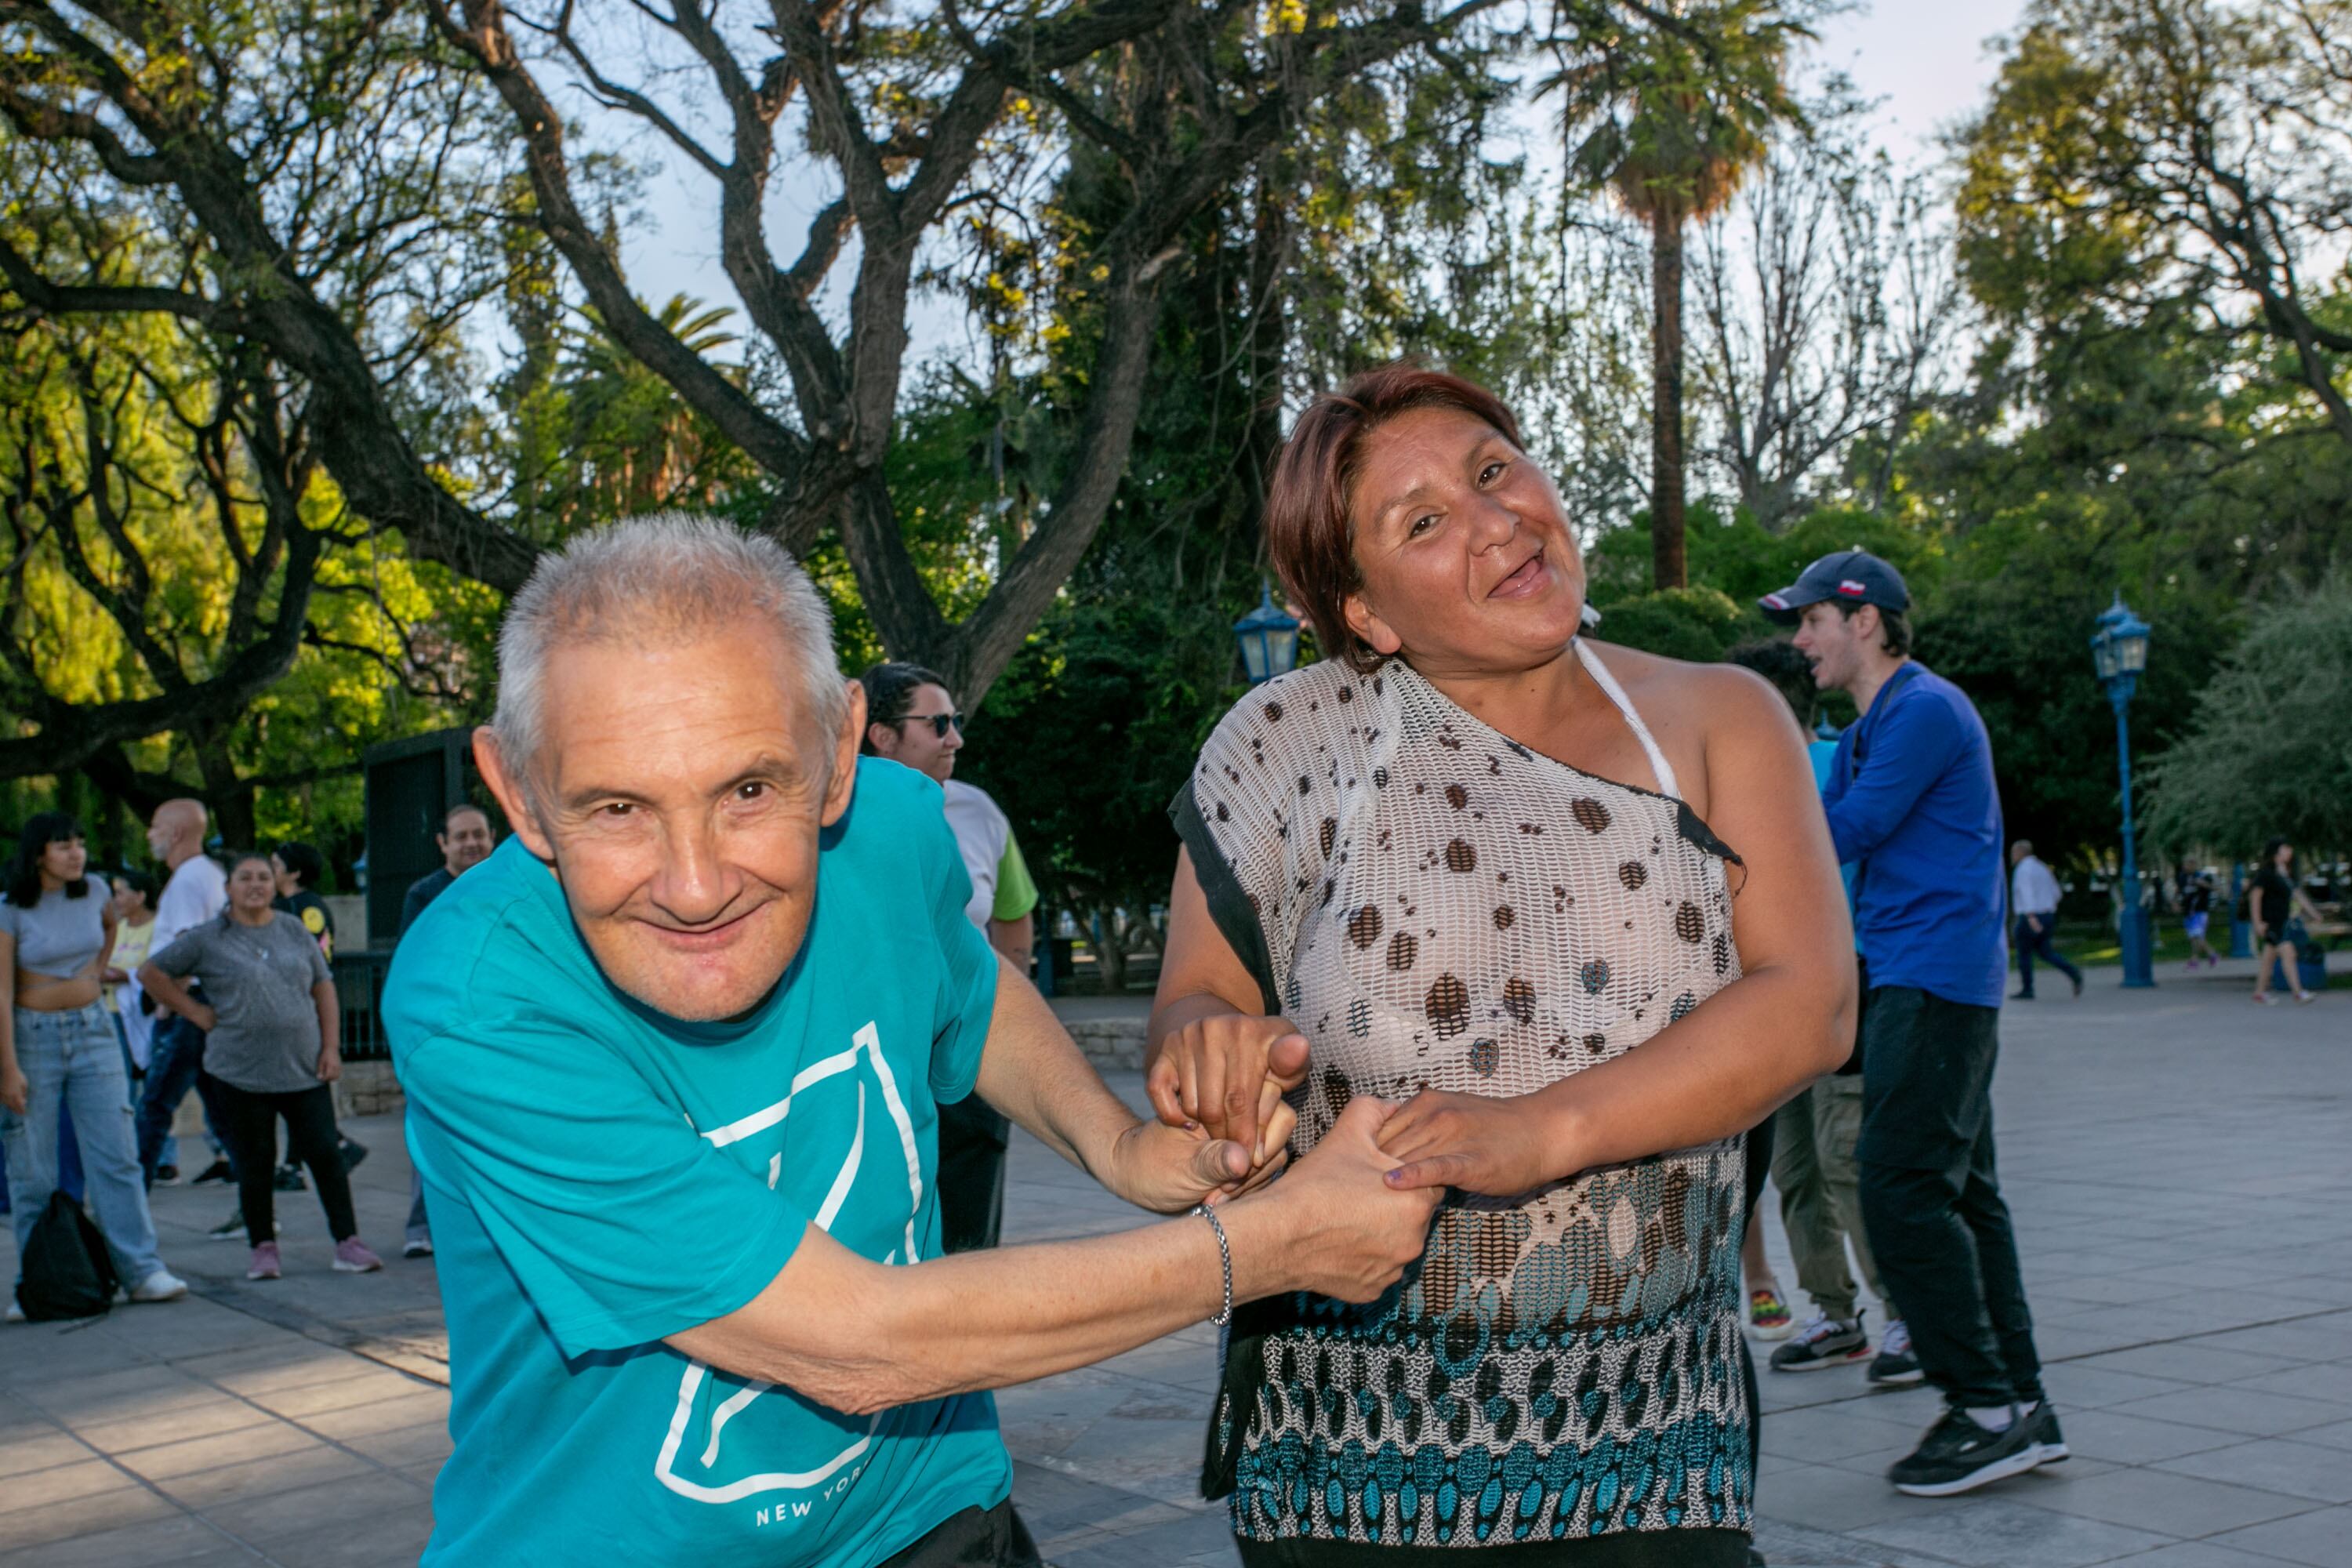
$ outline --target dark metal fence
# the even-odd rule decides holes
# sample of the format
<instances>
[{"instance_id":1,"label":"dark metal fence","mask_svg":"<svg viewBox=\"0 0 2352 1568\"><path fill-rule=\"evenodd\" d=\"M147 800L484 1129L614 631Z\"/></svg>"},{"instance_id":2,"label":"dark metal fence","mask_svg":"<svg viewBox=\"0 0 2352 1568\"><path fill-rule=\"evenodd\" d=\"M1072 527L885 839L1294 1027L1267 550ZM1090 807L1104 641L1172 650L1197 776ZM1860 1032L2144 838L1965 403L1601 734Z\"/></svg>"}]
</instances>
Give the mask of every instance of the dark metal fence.
<instances>
[{"instance_id":1,"label":"dark metal fence","mask_svg":"<svg viewBox=\"0 0 2352 1568\"><path fill-rule=\"evenodd\" d=\"M390 1060L389 1045L383 1029L380 1003L393 954L390 950L338 952L331 963L341 1016L341 1055L346 1061Z\"/></svg>"}]
</instances>

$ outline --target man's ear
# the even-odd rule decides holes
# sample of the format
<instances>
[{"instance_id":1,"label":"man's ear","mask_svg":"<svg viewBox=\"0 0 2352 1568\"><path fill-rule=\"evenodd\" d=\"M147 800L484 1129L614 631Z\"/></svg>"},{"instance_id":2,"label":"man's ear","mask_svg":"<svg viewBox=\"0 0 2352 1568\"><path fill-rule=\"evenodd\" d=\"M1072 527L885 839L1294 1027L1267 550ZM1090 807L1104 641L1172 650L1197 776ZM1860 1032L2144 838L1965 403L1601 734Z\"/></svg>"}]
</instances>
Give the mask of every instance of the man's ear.
<instances>
[{"instance_id":1,"label":"man's ear","mask_svg":"<svg viewBox=\"0 0 2352 1568\"><path fill-rule=\"evenodd\" d=\"M545 864L554 864L551 840L537 815L533 797L514 761L505 757L494 731L488 725L477 727L473 736L474 757L484 779L502 808L515 834L523 840L528 850ZM446 853L446 837L436 834L436 842L442 843Z\"/></svg>"},{"instance_id":2,"label":"man's ear","mask_svg":"<svg viewBox=\"0 0 2352 1568\"><path fill-rule=\"evenodd\" d=\"M1343 603L1343 615L1347 625L1357 637L1383 656L1394 655L1402 648L1402 639L1389 625L1378 616L1360 593L1348 595Z\"/></svg>"},{"instance_id":3,"label":"man's ear","mask_svg":"<svg viewBox=\"0 0 2352 1568\"><path fill-rule=\"evenodd\" d=\"M821 826L831 827L845 815L854 795L858 753L858 738L867 731L866 692L861 682L853 679L845 682L848 708L835 745L831 777L821 810Z\"/></svg>"}]
</instances>

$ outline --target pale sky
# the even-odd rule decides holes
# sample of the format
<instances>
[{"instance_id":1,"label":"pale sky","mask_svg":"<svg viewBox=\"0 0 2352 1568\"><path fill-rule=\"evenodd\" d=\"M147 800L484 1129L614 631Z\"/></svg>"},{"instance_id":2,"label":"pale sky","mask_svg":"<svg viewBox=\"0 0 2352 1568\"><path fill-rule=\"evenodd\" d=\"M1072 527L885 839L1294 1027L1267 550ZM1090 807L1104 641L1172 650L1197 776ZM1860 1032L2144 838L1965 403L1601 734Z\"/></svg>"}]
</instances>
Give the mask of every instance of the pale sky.
<instances>
[{"instance_id":1,"label":"pale sky","mask_svg":"<svg viewBox=\"0 0 2352 1568\"><path fill-rule=\"evenodd\" d=\"M1899 164L1925 162L1937 155L1937 136L1979 104L1994 73L1987 41L2017 26L2027 0L1876 0L1823 24L1820 42L1808 51L1811 64L1844 69L1865 97L1881 100L1886 145ZM656 306L681 291L712 303L736 306L737 299L717 260L715 193L691 163L649 135L636 141L631 152L664 164L644 193L646 219L624 236L624 256L635 292ZM787 174L775 183L771 200L771 231L779 246L795 246L822 194ZM913 310L917 357L941 345L940 334L962 332L954 312L919 300Z\"/></svg>"}]
</instances>

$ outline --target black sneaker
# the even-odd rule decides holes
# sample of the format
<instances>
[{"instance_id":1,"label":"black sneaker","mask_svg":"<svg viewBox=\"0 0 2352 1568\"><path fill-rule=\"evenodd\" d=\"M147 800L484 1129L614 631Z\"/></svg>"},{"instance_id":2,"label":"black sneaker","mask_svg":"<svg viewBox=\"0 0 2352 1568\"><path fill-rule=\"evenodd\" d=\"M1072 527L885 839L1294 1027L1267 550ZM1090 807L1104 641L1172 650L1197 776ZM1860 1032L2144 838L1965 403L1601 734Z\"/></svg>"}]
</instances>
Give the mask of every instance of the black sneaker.
<instances>
[{"instance_id":1,"label":"black sneaker","mask_svg":"<svg viewBox=\"0 0 2352 1568\"><path fill-rule=\"evenodd\" d=\"M274 1184L277 1191L289 1193L307 1191L307 1181L299 1167L291 1163L278 1167L275 1173Z\"/></svg>"},{"instance_id":2,"label":"black sneaker","mask_svg":"<svg viewBox=\"0 0 2352 1568\"><path fill-rule=\"evenodd\" d=\"M209 1238L217 1241L245 1238L246 1226L241 1207L232 1211L227 1219L206 1233Z\"/></svg>"},{"instance_id":3,"label":"black sneaker","mask_svg":"<svg viewBox=\"0 0 2352 1568\"><path fill-rule=\"evenodd\" d=\"M1777 1372L1801 1372L1855 1364L1868 1359L1871 1351L1859 1315L1853 1321L1833 1320L1818 1314L1788 1342L1773 1350L1769 1361L1770 1369Z\"/></svg>"},{"instance_id":4,"label":"black sneaker","mask_svg":"<svg viewBox=\"0 0 2352 1568\"><path fill-rule=\"evenodd\" d=\"M2013 1420L2003 1432L1988 1431L1961 1408L1948 1405L1940 1420L1926 1434L1916 1450L1891 1467L1887 1475L1900 1491L1912 1496L1938 1497L1957 1495L2032 1469L2040 1462L2032 1419L2011 1406Z\"/></svg>"},{"instance_id":5,"label":"black sneaker","mask_svg":"<svg viewBox=\"0 0 2352 1568\"><path fill-rule=\"evenodd\" d=\"M2062 1463L2071 1458L2071 1451L2064 1438L2053 1409L2045 1395L2026 1420L2029 1435L2032 1439L2037 1451L2037 1466Z\"/></svg>"},{"instance_id":6,"label":"black sneaker","mask_svg":"<svg viewBox=\"0 0 2352 1568\"><path fill-rule=\"evenodd\" d=\"M338 1150L346 1175L355 1170L368 1156L370 1152L367 1147L348 1137L339 1134Z\"/></svg>"},{"instance_id":7,"label":"black sneaker","mask_svg":"<svg viewBox=\"0 0 2352 1568\"><path fill-rule=\"evenodd\" d=\"M167 1184L175 1184L179 1179L180 1172L175 1164L163 1163L157 1166L154 1177L155 1182Z\"/></svg>"},{"instance_id":8,"label":"black sneaker","mask_svg":"<svg viewBox=\"0 0 2352 1568\"><path fill-rule=\"evenodd\" d=\"M1879 1352L1868 1366L1867 1380L1874 1387L1896 1388L1916 1385L1924 1380L1924 1373L1913 1351L1906 1325L1900 1320L1889 1324L1882 1338Z\"/></svg>"},{"instance_id":9,"label":"black sneaker","mask_svg":"<svg viewBox=\"0 0 2352 1568\"><path fill-rule=\"evenodd\" d=\"M191 1184L195 1185L229 1182L232 1176L231 1168L226 1159L215 1159L197 1175L194 1179Z\"/></svg>"}]
</instances>

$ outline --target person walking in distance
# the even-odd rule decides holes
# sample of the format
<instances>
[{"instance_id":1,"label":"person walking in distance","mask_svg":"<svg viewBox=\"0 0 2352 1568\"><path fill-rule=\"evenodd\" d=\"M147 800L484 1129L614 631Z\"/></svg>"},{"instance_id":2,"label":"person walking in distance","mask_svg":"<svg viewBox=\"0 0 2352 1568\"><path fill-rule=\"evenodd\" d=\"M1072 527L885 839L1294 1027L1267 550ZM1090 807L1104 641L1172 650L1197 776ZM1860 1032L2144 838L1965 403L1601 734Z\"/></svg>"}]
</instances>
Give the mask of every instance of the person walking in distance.
<instances>
[{"instance_id":1,"label":"person walking in distance","mask_svg":"<svg viewBox=\"0 0 2352 1568\"><path fill-rule=\"evenodd\" d=\"M150 1185L154 1182L177 1108L193 1087L204 1100L206 1126L224 1152L198 1179L235 1179L212 1089L203 1074L204 1043L202 1031L182 1016L159 1011L153 1017L149 1067L137 1117L138 1156ZM205 807L196 800L183 798L163 802L152 815L147 835L150 850L165 870L166 880L158 900L150 952L161 951L184 932L217 915L226 903L226 878L218 864L203 851L208 822ZM234 1213L211 1233L217 1238L242 1233L240 1213Z\"/></svg>"},{"instance_id":2,"label":"person walking in distance","mask_svg":"<svg viewBox=\"0 0 2352 1568\"><path fill-rule=\"evenodd\" d=\"M0 1130L11 1185L11 1217L19 1260L59 1181L61 1123L69 1117L81 1155L86 1194L117 1273L135 1301L166 1301L184 1296L188 1287L163 1266L131 1133L122 1047L101 1000L102 979L118 925L105 881L88 874L86 847L79 824L61 813L43 812L27 820L6 875L5 903L0 903ZM12 1321L24 1316L12 1290L6 1314Z\"/></svg>"},{"instance_id":3,"label":"person walking in distance","mask_svg":"<svg viewBox=\"0 0 2352 1568\"><path fill-rule=\"evenodd\" d=\"M205 1062L230 1143L251 1258L248 1279L278 1279L282 1267L274 1226L276 1122L285 1119L290 1153L307 1166L334 1242L333 1268L343 1272L371 1272L383 1263L358 1236L346 1171L336 1145L332 1085L341 1076L339 1004L326 962L315 940L296 917L273 908L278 881L269 858L251 852L236 858L229 875L230 907L220 915L182 934L141 966L141 984L163 1005L195 1023L206 1034ZM202 981L201 995L182 984L191 974Z\"/></svg>"},{"instance_id":4,"label":"person walking in distance","mask_svg":"<svg viewBox=\"0 0 2352 1568\"><path fill-rule=\"evenodd\" d=\"M2258 1005L2273 1005L2270 984L2274 964L2283 969L2298 1004L2310 1004L2315 996L2302 985L2296 945L2289 929L2299 905L2305 919L2316 922L2317 917L2294 875L2294 849L2289 840L2280 837L2271 839L2264 848L2262 866L2250 888L2249 903L2258 957L2253 1000Z\"/></svg>"},{"instance_id":5,"label":"person walking in distance","mask_svg":"<svg viewBox=\"0 0 2352 1568\"><path fill-rule=\"evenodd\" d=\"M2212 873L2200 871L2185 881L2181 895L2183 931L2190 950L2186 967L2194 971L2201 962L2208 967L2217 967L2221 956L2208 939L2209 924L2216 890Z\"/></svg>"},{"instance_id":6,"label":"person walking in distance","mask_svg":"<svg viewBox=\"0 0 2352 1568\"><path fill-rule=\"evenodd\" d=\"M444 858L443 867L413 883L405 894L395 947L426 909L467 869L486 859L496 848L498 838L486 811L467 801L449 807L436 839ZM434 1248L421 1173L411 1162L411 1205L404 1227L403 1258L412 1259L433 1256Z\"/></svg>"},{"instance_id":7,"label":"person walking in distance","mask_svg":"<svg viewBox=\"0 0 2352 1568\"><path fill-rule=\"evenodd\" d=\"M1858 1148L1863 1212L1872 1248L1926 1378L1943 1394L1947 1410L1914 1451L1890 1467L1890 1479L1906 1493L1934 1496L1962 1492L2068 1456L2043 1388L2011 1219L1998 1185L1990 1094L2007 964L1999 806L1988 733L1965 693L1910 657L1909 593L1892 564L1858 549L1818 559L1790 586L1761 600L1768 616L1798 626L1793 644L1813 660L1817 686L1848 691L1862 715L1841 737L1823 802L1840 860L1858 862L1853 901L1866 988L1861 1027L1864 1110Z\"/></svg>"},{"instance_id":8,"label":"person walking in distance","mask_svg":"<svg viewBox=\"0 0 2352 1568\"><path fill-rule=\"evenodd\" d=\"M1814 1304L1813 1315L1769 1356L1772 1370L1790 1373L1864 1363L1873 1385L1895 1388L1919 1383L1923 1374L1910 1351L1907 1326L1898 1318L1889 1321L1874 1353L1857 1292L1856 1275L1881 1303L1891 1301L1871 1252L1861 1210L1855 1150L1862 1120L1863 1089L1859 1051L1778 1109L1774 1116L1768 1159L1800 1285ZM1811 662L1788 641L1769 640L1735 647L1726 657L1771 680L1810 737L1819 706ZM1826 787L1838 742L1812 736L1807 743L1817 790ZM1841 868L1851 901L1852 867Z\"/></svg>"},{"instance_id":9,"label":"person walking in distance","mask_svg":"<svg viewBox=\"0 0 2352 1568\"><path fill-rule=\"evenodd\" d=\"M965 913L1018 973L1029 973L1037 893L1007 816L985 791L952 777L965 721L939 674L912 663L890 662L875 665L859 678L867 700L867 721L860 753L893 760L935 780L942 790L945 812L972 889ZM941 1107L940 1193L944 1247L950 1253L995 1247L1001 1234L1009 1126L1006 1119L976 1095Z\"/></svg>"},{"instance_id":10,"label":"person walking in distance","mask_svg":"<svg viewBox=\"0 0 2352 1568\"><path fill-rule=\"evenodd\" d=\"M2051 869L2034 852L2031 840L2021 838L2010 849L2012 912L2016 922L2015 942L2021 988L2012 999L2034 1000L2033 963L2036 956L2068 977L2075 995L2081 995L2084 983L2081 970L2054 949L2054 933L2062 889Z\"/></svg>"}]
</instances>

